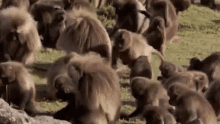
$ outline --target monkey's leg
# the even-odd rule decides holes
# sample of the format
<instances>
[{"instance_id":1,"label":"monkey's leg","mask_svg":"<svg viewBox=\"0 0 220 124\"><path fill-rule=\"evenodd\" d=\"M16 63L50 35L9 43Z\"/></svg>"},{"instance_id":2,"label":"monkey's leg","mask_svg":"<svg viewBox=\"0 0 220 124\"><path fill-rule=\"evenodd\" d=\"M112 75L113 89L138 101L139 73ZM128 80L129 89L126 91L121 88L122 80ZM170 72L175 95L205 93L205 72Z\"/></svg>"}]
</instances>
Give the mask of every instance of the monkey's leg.
<instances>
[{"instance_id":1,"label":"monkey's leg","mask_svg":"<svg viewBox=\"0 0 220 124\"><path fill-rule=\"evenodd\" d=\"M24 111L28 102L29 102L30 98L30 94L28 93L23 93L21 97L20 98L20 102L19 100L20 103L18 105L19 109Z\"/></svg>"}]
</instances>

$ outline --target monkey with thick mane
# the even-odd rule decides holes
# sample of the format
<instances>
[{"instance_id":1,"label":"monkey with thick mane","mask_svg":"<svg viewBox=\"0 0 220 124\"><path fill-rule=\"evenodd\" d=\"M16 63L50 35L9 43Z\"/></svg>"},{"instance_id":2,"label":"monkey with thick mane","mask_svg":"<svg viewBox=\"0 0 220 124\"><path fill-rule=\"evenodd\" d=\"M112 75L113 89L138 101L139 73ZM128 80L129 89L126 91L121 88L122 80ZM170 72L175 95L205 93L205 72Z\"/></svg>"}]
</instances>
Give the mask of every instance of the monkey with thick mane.
<instances>
[{"instance_id":1,"label":"monkey with thick mane","mask_svg":"<svg viewBox=\"0 0 220 124\"><path fill-rule=\"evenodd\" d=\"M30 14L26 11L25 10L14 7L10 7L0 11L0 36L1 38L0 43L3 47L2 53L9 56L11 60L13 60L21 62L24 64L30 64L34 62L35 58L34 53L35 55L35 51L40 49L41 47L41 43L39 35L37 31L35 22L32 18ZM4 56L1 56L0 59L4 58Z\"/></svg>"},{"instance_id":2,"label":"monkey with thick mane","mask_svg":"<svg viewBox=\"0 0 220 124\"><path fill-rule=\"evenodd\" d=\"M62 76L56 79L55 83L55 87L56 87L58 91L56 95L61 99L66 100L70 103L64 108L55 113L54 117L59 119L65 119L64 114L70 117L66 119L74 120L75 123L87 124L88 122L101 124L106 122L111 123L115 122L119 119L121 104L121 92L120 88L119 79L115 71L109 65L104 62L103 58L97 56L97 54L92 54L80 55L76 53L70 53L74 56L70 60L68 64L68 74L72 80L70 81L66 80L62 82ZM93 118L95 113L99 115ZM98 118L99 122L96 122ZM68 110L68 113L65 111Z\"/></svg>"},{"instance_id":3,"label":"monkey with thick mane","mask_svg":"<svg viewBox=\"0 0 220 124\"><path fill-rule=\"evenodd\" d=\"M84 10L77 10L73 12L68 12L67 15L66 27L65 29L59 38L57 42L56 47L57 49L66 51L67 53L70 52L76 52L80 54L88 53L90 51L96 52L100 54L104 59L105 57L107 62L111 63L112 51L112 47L110 39L106 30L100 21L93 15Z\"/></svg>"},{"instance_id":4,"label":"monkey with thick mane","mask_svg":"<svg viewBox=\"0 0 220 124\"><path fill-rule=\"evenodd\" d=\"M38 2L31 7L30 12L33 16L33 17L38 24L37 26L39 34L40 35L42 35L42 43L44 47L55 48L57 41L58 38L65 28L66 14L65 10L58 5L46 3Z\"/></svg>"}]
</instances>

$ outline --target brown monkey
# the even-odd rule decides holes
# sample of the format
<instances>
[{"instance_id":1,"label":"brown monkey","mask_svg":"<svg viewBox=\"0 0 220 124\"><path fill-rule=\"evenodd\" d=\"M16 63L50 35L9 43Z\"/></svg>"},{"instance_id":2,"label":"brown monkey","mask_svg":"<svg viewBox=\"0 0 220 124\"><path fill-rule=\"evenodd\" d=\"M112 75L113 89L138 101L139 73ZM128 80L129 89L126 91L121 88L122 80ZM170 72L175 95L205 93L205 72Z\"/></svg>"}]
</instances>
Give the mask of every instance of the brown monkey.
<instances>
[{"instance_id":1,"label":"brown monkey","mask_svg":"<svg viewBox=\"0 0 220 124\"><path fill-rule=\"evenodd\" d=\"M57 94L61 99L69 101L69 104L63 109L55 113L54 117L58 119L62 118L63 114L66 114L66 110L70 111L68 113L74 116L74 122L78 124L84 124L90 122L95 124L96 119L91 118L94 117L93 113L99 113L98 118L99 120L110 123L115 123L119 119L121 103L121 93L119 81L119 78L114 70L109 65L105 64L103 58L99 57L94 57L94 55L90 55L88 54L84 55L80 55L75 53L73 57L68 64L68 73L72 80L72 81L64 83L60 83L56 81L55 86L57 87L58 91L62 95ZM74 83L75 87L72 85ZM98 123L101 124L101 122Z\"/></svg>"},{"instance_id":2,"label":"brown monkey","mask_svg":"<svg viewBox=\"0 0 220 124\"><path fill-rule=\"evenodd\" d=\"M165 52L166 48L165 44L166 40L165 23L163 18L159 16L157 16L155 17L151 20L150 19L150 24L148 29L146 31L144 35L144 37L145 35L149 45L153 46L156 50L160 51L162 55Z\"/></svg>"},{"instance_id":3,"label":"brown monkey","mask_svg":"<svg viewBox=\"0 0 220 124\"><path fill-rule=\"evenodd\" d=\"M38 31L40 35L42 35L43 38L42 43L44 47L55 48L57 41L58 38L65 28L66 13L64 9L57 5L50 4L46 4L40 2L33 5L30 11L34 18L38 23Z\"/></svg>"},{"instance_id":4,"label":"brown monkey","mask_svg":"<svg viewBox=\"0 0 220 124\"><path fill-rule=\"evenodd\" d=\"M220 80L218 79L219 80L214 80L211 84L209 88L205 93L205 96L206 98L212 106L215 112L215 113L217 117L220 113L220 106L219 108L220 102L219 94L220 90Z\"/></svg>"},{"instance_id":5,"label":"brown monkey","mask_svg":"<svg viewBox=\"0 0 220 124\"><path fill-rule=\"evenodd\" d=\"M132 79L134 77L145 77L151 79L153 79L153 70L150 62L149 61L147 56L141 56L139 57L135 60L133 65L132 66L130 75L130 79Z\"/></svg>"},{"instance_id":6,"label":"brown monkey","mask_svg":"<svg viewBox=\"0 0 220 124\"><path fill-rule=\"evenodd\" d=\"M100 8L104 6L110 5L114 0L86 0L89 1L92 6L99 9Z\"/></svg>"},{"instance_id":7,"label":"brown monkey","mask_svg":"<svg viewBox=\"0 0 220 124\"><path fill-rule=\"evenodd\" d=\"M189 70L196 70L201 71L207 74L210 82L214 80L214 79L218 79L220 75L220 52L215 52L213 53L202 60L200 60L196 57L192 58L190 61L190 65L188 69Z\"/></svg>"},{"instance_id":8,"label":"brown monkey","mask_svg":"<svg viewBox=\"0 0 220 124\"><path fill-rule=\"evenodd\" d=\"M174 74L169 78L163 82L164 87L167 89L173 84L179 83L184 84L189 88L193 90L197 91L201 93L206 91L208 89L209 85L209 83L207 75L205 73L197 71L188 71L186 72L179 72L178 74L178 72Z\"/></svg>"},{"instance_id":9,"label":"brown monkey","mask_svg":"<svg viewBox=\"0 0 220 124\"><path fill-rule=\"evenodd\" d=\"M130 118L137 116L142 110L144 106L150 104L155 106L159 106L159 102L161 98L164 99L164 98L169 99L168 95L167 97L167 93L166 88L165 90L160 82L154 82L154 81L147 78L141 77L133 77L135 78L131 79L131 86L132 96L136 99L136 103L137 105L136 110L129 115L129 119Z\"/></svg>"},{"instance_id":10,"label":"brown monkey","mask_svg":"<svg viewBox=\"0 0 220 124\"><path fill-rule=\"evenodd\" d=\"M200 121L204 124L217 124L217 119L214 111L212 107L206 99L198 93L189 89L185 86L181 84L173 84L168 90L168 94L170 97L169 103L175 106L175 115L178 123L179 122L182 124L192 124L199 123Z\"/></svg>"},{"instance_id":11,"label":"brown monkey","mask_svg":"<svg viewBox=\"0 0 220 124\"><path fill-rule=\"evenodd\" d=\"M77 10L73 12L69 12L67 16L66 28L61 35L58 40L56 46L57 49L63 50L67 52L76 52L80 54L88 53L90 51L96 52L106 59L107 62L111 63L112 46L111 43L110 39L106 30L100 21L93 15L84 10Z\"/></svg>"},{"instance_id":12,"label":"brown monkey","mask_svg":"<svg viewBox=\"0 0 220 124\"><path fill-rule=\"evenodd\" d=\"M20 9L16 7L9 7L9 8L1 10L0 15L0 38L1 36L0 43L3 48L2 52L10 57L11 60L22 62L24 64L30 64L34 62L35 56L34 58L35 51L40 49L41 47L41 42L35 25L35 21L32 18L30 14L26 11L22 9ZM5 57L0 57L3 58Z\"/></svg>"},{"instance_id":13,"label":"brown monkey","mask_svg":"<svg viewBox=\"0 0 220 124\"><path fill-rule=\"evenodd\" d=\"M154 53L158 55L162 60L164 59L160 52L159 52L152 47L153 46L148 45L145 38L140 34L134 33L125 29L119 29L114 36L113 41L113 57L112 64L113 66L116 65L117 59L119 58L121 59L123 64L126 65L127 65L131 68L134 67L135 63L136 60L141 56L146 56L148 60L144 60L145 62L148 61L151 63L151 54ZM145 69L151 70L152 67L149 67ZM149 66L146 62L145 68L146 67ZM139 66L139 65L135 64L137 65L135 68ZM134 72L137 73L142 73L140 72ZM152 77L153 79L153 76L149 76ZM147 77L149 77L148 75Z\"/></svg>"},{"instance_id":14,"label":"brown monkey","mask_svg":"<svg viewBox=\"0 0 220 124\"><path fill-rule=\"evenodd\" d=\"M176 13L175 7L174 6L171 2L170 0L150 0L146 5L146 10L148 11L138 11L143 14L151 20L153 20L156 16L160 16L160 17L164 18L165 26L166 27L165 30L166 35L165 36L166 40L164 40L168 43L171 43L174 38L175 35L177 35L178 27L178 17ZM142 33L146 38L147 36L147 31L146 31Z\"/></svg>"},{"instance_id":15,"label":"brown monkey","mask_svg":"<svg viewBox=\"0 0 220 124\"><path fill-rule=\"evenodd\" d=\"M117 32L117 28L122 29L126 29L133 32L139 33L143 33L149 26L149 21L148 17L146 17L137 11L141 10L144 11L145 11L145 9L143 5L142 5L140 1L136 0L115 0L113 3L113 7L115 8L115 12L117 16L116 20L116 24L113 30L113 34L114 34L116 30Z\"/></svg>"},{"instance_id":16,"label":"brown monkey","mask_svg":"<svg viewBox=\"0 0 220 124\"><path fill-rule=\"evenodd\" d=\"M34 104L35 100L35 85L33 80L31 74L29 74L27 70L23 65L23 64L18 62L14 62L10 61L12 62L6 62L0 63L0 79L1 79L3 84L8 85L7 87L8 91L8 100L9 103L12 103L18 106L20 110L24 110L28 114L32 116L34 116L36 113L37 112Z\"/></svg>"},{"instance_id":17,"label":"brown monkey","mask_svg":"<svg viewBox=\"0 0 220 124\"><path fill-rule=\"evenodd\" d=\"M48 95L49 95L48 97L52 99L56 99L55 95L57 91L57 89L55 87L55 81L60 78L62 78L66 80L70 80L70 78L67 72L67 65L69 61L73 56L74 55L70 53L70 54L65 55L61 57L54 61L49 69L48 68L47 75L47 87Z\"/></svg>"},{"instance_id":18,"label":"brown monkey","mask_svg":"<svg viewBox=\"0 0 220 124\"><path fill-rule=\"evenodd\" d=\"M142 111L143 111L141 115L145 118L147 122L146 124L175 124L177 123L173 115L166 109L162 107L149 105L145 105L147 106L144 106Z\"/></svg>"},{"instance_id":19,"label":"brown monkey","mask_svg":"<svg viewBox=\"0 0 220 124\"><path fill-rule=\"evenodd\" d=\"M172 2L176 9L176 12L178 15L179 11L183 11L188 9L190 7L191 3L191 1L189 0L171 0L171 2Z\"/></svg>"},{"instance_id":20,"label":"brown monkey","mask_svg":"<svg viewBox=\"0 0 220 124\"><path fill-rule=\"evenodd\" d=\"M159 69L161 72L161 76L157 76L159 77L156 79L163 81L161 80L166 79L174 75L173 73L180 72L184 72L187 70L185 69L181 66L175 64L175 63L168 61L164 60L162 61L161 62L161 63L159 67Z\"/></svg>"}]
</instances>

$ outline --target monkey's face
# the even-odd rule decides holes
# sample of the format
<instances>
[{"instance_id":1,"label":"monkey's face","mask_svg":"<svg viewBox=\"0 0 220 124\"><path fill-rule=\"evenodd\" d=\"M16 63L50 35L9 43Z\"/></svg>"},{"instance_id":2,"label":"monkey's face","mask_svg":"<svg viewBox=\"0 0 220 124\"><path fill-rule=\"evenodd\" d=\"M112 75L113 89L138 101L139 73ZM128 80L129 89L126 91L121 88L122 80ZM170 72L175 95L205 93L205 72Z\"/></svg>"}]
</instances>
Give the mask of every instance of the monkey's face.
<instances>
[{"instance_id":1,"label":"monkey's face","mask_svg":"<svg viewBox=\"0 0 220 124\"><path fill-rule=\"evenodd\" d=\"M208 77L204 74L205 75L199 74L195 75L196 90L199 92L203 92L204 93L209 87L209 82Z\"/></svg>"},{"instance_id":2,"label":"monkey's face","mask_svg":"<svg viewBox=\"0 0 220 124\"><path fill-rule=\"evenodd\" d=\"M173 86L169 86L171 87L169 88L167 93L170 98L169 100L169 104L175 106L176 102L178 98L178 94L176 94L180 91L179 90L175 85L171 85Z\"/></svg>"},{"instance_id":3,"label":"monkey's face","mask_svg":"<svg viewBox=\"0 0 220 124\"><path fill-rule=\"evenodd\" d=\"M162 62L159 68L161 72L161 75L166 78L168 75L175 71L175 67L172 63L166 62Z\"/></svg>"},{"instance_id":4,"label":"monkey's face","mask_svg":"<svg viewBox=\"0 0 220 124\"><path fill-rule=\"evenodd\" d=\"M57 78L54 85L55 85L55 88L59 91L56 93L56 97L63 100L64 101L68 101L72 99L72 97L75 97L75 88L74 84L73 84L71 79L67 77L62 76L62 77Z\"/></svg>"},{"instance_id":5,"label":"monkey's face","mask_svg":"<svg viewBox=\"0 0 220 124\"><path fill-rule=\"evenodd\" d=\"M7 64L0 64L0 77L2 80L3 84L7 84L11 83L16 80L16 75L14 71L12 66Z\"/></svg>"}]
</instances>

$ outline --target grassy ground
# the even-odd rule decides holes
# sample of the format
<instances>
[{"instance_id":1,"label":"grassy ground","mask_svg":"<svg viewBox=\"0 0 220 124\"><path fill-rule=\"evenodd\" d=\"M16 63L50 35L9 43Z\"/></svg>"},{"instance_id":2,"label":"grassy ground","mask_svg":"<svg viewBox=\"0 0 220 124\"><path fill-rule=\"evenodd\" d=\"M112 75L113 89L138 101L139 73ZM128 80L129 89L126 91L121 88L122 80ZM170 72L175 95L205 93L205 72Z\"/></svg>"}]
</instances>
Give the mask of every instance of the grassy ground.
<instances>
[{"instance_id":1,"label":"grassy ground","mask_svg":"<svg viewBox=\"0 0 220 124\"><path fill-rule=\"evenodd\" d=\"M167 45L167 50L164 55L167 60L172 61L180 65L187 65L189 60L186 58L190 58L196 56L200 58L203 58L213 52L218 50L220 47L220 31L219 33L220 27L220 14L218 11L214 11L206 7L198 6L193 4L188 10L184 12L179 15L179 25L180 29L178 34L181 40L176 43ZM36 99L37 101L37 105L38 109L49 111L55 111L59 109L66 104L55 101L56 102L44 101L42 97L46 89L45 85L46 83L45 72L37 71L32 69L31 72L34 76L34 81L35 79L38 95ZM134 105L133 103L134 99L132 98L127 84L130 82L125 78L121 78L122 88L122 92L123 110L130 112L134 110ZM57 51L52 51L48 53L43 53L37 52L37 61L45 64L46 67L49 63L62 56L62 53ZM155 56L153 60L153 65L156 78L159 74L158 65L159 67L159 60ZM101 17L103 22L105 26L112 25L114 22L105 20L105 18ZM127 122L121 121L118 123L131 123L133 122ZM133 123L144 123L144 122L137 121Z\"/></svg>"}]
</instances>

